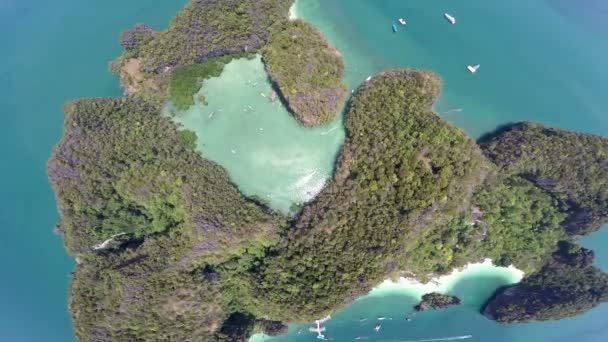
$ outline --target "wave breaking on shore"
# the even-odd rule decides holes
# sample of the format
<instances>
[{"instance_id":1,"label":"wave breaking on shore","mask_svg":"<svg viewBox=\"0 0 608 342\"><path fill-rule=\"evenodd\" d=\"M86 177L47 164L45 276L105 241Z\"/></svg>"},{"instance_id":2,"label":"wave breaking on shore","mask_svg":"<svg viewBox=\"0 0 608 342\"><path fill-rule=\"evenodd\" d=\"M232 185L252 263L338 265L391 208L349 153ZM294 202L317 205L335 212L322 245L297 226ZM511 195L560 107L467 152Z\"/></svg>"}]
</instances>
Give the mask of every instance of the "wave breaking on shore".
<instances>
[{"instance_id":1,"label":"wave breaking on shore","mask_svg":"<svg viewBox=\"0 0 608 342\"><path fill-rule=\"evenodd\" d=\"M482 262L476 263L470 263L461 268L452 270L452 272L448 274L431 278L427 283L423 283L413 278L405 277L401 277L396 280L388 279L372 289L366 297L377 297L395 294L405 294L418 297L431 292L447 293L451 291L459 281L467 277L482 276L499 276L504 278L509 283L514 284L520 281L524 277L524 272L513 266L503 267L493 265L491 259L486 259Z\"/></svg>"}]
</instances>

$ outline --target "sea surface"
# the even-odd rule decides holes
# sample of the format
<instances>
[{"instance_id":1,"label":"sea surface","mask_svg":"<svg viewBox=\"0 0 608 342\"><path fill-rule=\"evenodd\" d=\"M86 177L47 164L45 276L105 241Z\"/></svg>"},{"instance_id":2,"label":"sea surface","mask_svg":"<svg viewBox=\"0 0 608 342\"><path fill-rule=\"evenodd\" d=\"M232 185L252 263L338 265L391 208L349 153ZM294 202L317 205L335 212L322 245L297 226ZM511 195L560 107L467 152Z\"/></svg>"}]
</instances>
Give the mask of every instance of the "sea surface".
<instances>
[{"instance_id":1,"label":"sea surface","mask_svg":"<svg viewBox=\"0 0 608 342\"><path fill-rule=\"evenodd\" d=\"M608 20L608 3L600 0L515 0L502 2L478 0L298 0L296 15L318 26L346 58L348 89L353 89L368 76L390 68L407 66L435 70L444 80L444 90L434 109L441 115L476 138L508 122L529 120L567 129L608 136L608 98L605 93L608 76ZM0 281L0 341L73 341L67 306L67 288L74 262L65 254L60 238L51 232L58 219L54 198L45 174L45 164L51 150L62 134L62 104L75 97L120 96L117 78L108 72L108 62L121 52L116 40L120 32L141 21L161 30L187 0L54 0L0 0L0 99L2 160L0 164L0 223L4 233L0 240L0 264L4 273ZM220 78L207 81L200 93L209 95L209 107L197 106L175 118L201 135L198 147L204 156L223 165L243 193L265 199L274 209L285 212L313 195L332 172L332 162L344 136L340 121L311 130L300 127L279 104L268 101L269 89L258 60L239 60L228 66ZM358 335L372 341L409 341L473 335L472 341L608 341L608 305L601 306L579 317L557 322L500 326L476 314L479 305L496 287L514 280L504 270L487 267L461 273L445 290L464 297L465 305L440 312L426 312L407 322L403 316L421 293L415 288L383 286L339 312L327 324L327 336L336 341L349 341ZM596 250L598 265L608 270L608 229L583 240L585 245ZM270 341L318 341L305 324L291 326L291 335ZM377 315L395 319L383 321L379 334L372 331ZM401 16L408 24L392 34L391 25ZM443 17L444 11L456 16L457 25L450 25ZM482 65L474 76L465 70L467 64ZM216 113L209 119L210 109Z\"/></svg>"},{"instance_id":2,"label":"sea surface","mask_svg":"<svg viewBox=\"0 0 608 342\"><path fill-rule=\"evenodd\" d=\"M139 22L145 22L161 30L184 4L186 0L105 0L101 1L81 0L0 0L0 113L2 121L0 132L1 157L0 166L0 268L0 342L68 342L74 340L67 304L67 296L69 276L75 264L65 252L60 237L52 232L58 220L55 200L46 176L45 165L53 147L62 136L63 104L68 100L81 97L117 96L121 94L116 77L110 74L108 62L122 53L118 43L119 33Z\"/></svg>"}]
</instances>

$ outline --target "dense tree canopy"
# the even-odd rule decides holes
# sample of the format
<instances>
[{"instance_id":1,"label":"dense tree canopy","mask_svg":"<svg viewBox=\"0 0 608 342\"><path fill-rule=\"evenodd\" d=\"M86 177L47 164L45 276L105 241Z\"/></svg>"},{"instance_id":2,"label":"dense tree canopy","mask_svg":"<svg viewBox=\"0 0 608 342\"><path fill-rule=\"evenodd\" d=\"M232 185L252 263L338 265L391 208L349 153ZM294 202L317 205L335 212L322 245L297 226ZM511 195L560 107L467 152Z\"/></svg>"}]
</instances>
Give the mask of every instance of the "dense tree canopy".
<instances>
[{"instance_id":1,"label":"dense tree canopy","mask_svg":"<svg viewBox=\"0 0 608 342\"><path fill-rule=\"evenodd\" d=\"M461 304L461 300L457 297L436 292L432 292L423 295L420 302L413 307L416 311L420 312L424 311L428 309L433 309L437 310L441 309L445 309L452 306Z\"/></svg>"},{"instance_id":2,"label":"dense tree canopy","mask_svg":"<svg viewBox=\"0 0 608 342\"><path fill-rule=\"evenodd\" d=\"M364 84L355 94L347 114L346 125L348 135L333 180L311 204L305 207L295 223L285 244L276 256L262 260L255 270L258 279L256 296L260 296L271 306L267 310L281 319L296 319L311 318L342 304L365 291L394 271L409 268L403 253L409 248L409 241L430 226L441 222L461 212L463 203L468 203L475 188L483 179L486 169L480 150L463 132L450 126L429 110L439 91L440 81L434 74L419 71L395 70L381 75Z\"/></svg>"},{"instance_id":3,"label":"dense tree canopy","mask_svg":"<svg viewBox=\"0 0 608 342\"><path fill-rule=\"evenodd\" d=\"M330 121L336 117L344 102L347 91L342 81L344 74L344 63L341 55L325 38L317 28L301 20L294 20L285 24L285 28L273 35L269 44L263 48L263 57L268 74L278 87L279 92L286 101L289 108L304 125L316 125Z\"/></svg>"},{"instance_id":4,"label":"dense tree canopy","mask_svg":"<svg viewBox=\"0 0 608 342\"><path fill-rule=\"evenodd\" d=\"M524 322L532 320L550 320L570 317L584 312L608 300L608 275L600 270L593 266L593 252L564 240L551 260L540 270L526 277L518 284L498 291L496 295L486 304L483 310L485 315L501 323Z\"/></svg>"},{"instance_id":5,"label":"dense tree canopy","mask_svg":"<svg viewBox=\"0 0 608 342\"><path fill-rule=\"evenodd\" d=\"M415 240L415 244L407 253L409 270L420 274L449 272L453 268L460 267L472 260L480 261L485 258L490 258L497 264L505 266L513 265L527 272L537 270L554 251L559 240L567 237L561 225L565 216L557 206L557 201L530 182L519 177L513 177L501 180L494 176L488 178L484 184L474 195L470 209L446 223L426 230Z\"/></svg>"},{"instance_id":6,"label":"dense tree canopy","mask_svg":"<svg viewBox=\"0 0 608 342\"><path fill-rule=\"evenodd\" d=\"M49 176L56 192L62 214L61 228L68 249L73 255L92 251L93 246L117 234L125 233L124 238L138 239L172 230L191 235L193 240L200 244L200 254L221 251L223 245L234 247L234 238L244 233L265 234L276 222L275 216L253 202L245 200L231 183L223 169L211 162L201 159L199 155L185 146L173 123L160 115L158 109L137 98L128 97L115 99L79 100L66 105L65 136L55 150L48 166Z\"/></svg>"},{"instance_id":7,"label":"dense tree canopy","mask_svg":"<svg viewBox=\"0 0 608 342\"><path fill-rule=\"evenodd\" d=\"M532 123L522 123L513 126L481 145L485 153L497 165L502 173L520 175L531 180L541 188L553 194L570 207L566 229L573 234L588 234L596 230L604 223L608 222L608 151L608 139L589 134L583 134L545 127Z\"/></svg>"},{"instance_id":8,"label":"dense tree canopy","mask_svg":"<svg viewBox=\"0 0 608 342\"><path fill-rule=\"evenodd\" d=\"M499 294L485 307L487 315L502 322L560 318L580 313L606 300L606 275L591 265L591 253L572 244L569 234L589 233L607 220L607 139L552 129L529 123L517 125L481 145L490 163L471 139L433 114L430 108L440 91L440 80L428 71L392 70L365 82L353 96L346 115L347 136L332 179L320 195L290 220L241 195L221 167L195 153L196 133L179 129L170 119L159 114L169 100L180 109L190 106L204 79L218 75L227 62L262 47L267 68L294 112L304 123L317 124L332 119L344 97L342 59L317 30L301 21L287 22L287 9L293 0L192 0L162 33L140 24L120 37L125 53L114 64L129 97L77 100L66 104L64 133L47 166L61 214L60 230L69 253L79 262L70 287L70 304L76 335L81 341L244 341L254 330L283 335L287 327L280 321L308 320L341 307L385 278L405 270L422 279L489 256L500 265L514 264L529 273L520 285Z\"/></svg>"},{"instance_id":9,"label":"dense tree canopy","mask_svg":"<svg viewBox=\"0 0 608 342\"><path fill-rule=\"evenodd\" d=\"M287 14L293 0L192 0L173 19L166 30L155 34L153 38L142 44L138 44L136 50L131 55L143 58L143 70L147 73L158 73L170 68L192 64L209 58L260 49L268 40L274 28L287 20Z\"/></svg>"}]
</instances>

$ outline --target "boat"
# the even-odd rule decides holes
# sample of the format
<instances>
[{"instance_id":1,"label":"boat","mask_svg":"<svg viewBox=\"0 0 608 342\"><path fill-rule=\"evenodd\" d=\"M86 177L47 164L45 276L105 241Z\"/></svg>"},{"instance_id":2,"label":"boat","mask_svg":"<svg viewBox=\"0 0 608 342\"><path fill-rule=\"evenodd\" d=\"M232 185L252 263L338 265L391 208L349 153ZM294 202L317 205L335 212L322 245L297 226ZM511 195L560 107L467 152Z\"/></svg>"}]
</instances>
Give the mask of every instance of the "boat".
<instances>
[{"instance_id":1,"label":"boat","mask_svg":"<svg viewBox=\"0 0 608 342\"><path fill-rule=\"evenodd\" d=\"M372 76L368 76L365 81L366 81L366 82L371 80Z\"/></svg>"},{"instance_id":2,"label":"boat","mask_svg":"<svg viewBox=\"0 0 608 342\"><path fill-rule=\"evenodd\" d=\"M317 333L317 339L326 340L327 340L326 336L322 333L326 331L326 328L321 325L321 324L330 319L330 316L327 316L327 317L320 320L315 320L316 327L310 327L309 330L311 332Z\"/></svg>"},{"instance_id":3,"label":"boat","mask_svg":"<svg viewBox=\"0 0 608 342\"><path fill-rule=\"evenodd\" d=\"M444 13L444 17L452 24L455 24L456 22L456 18L451 15L447 13Z\"/></svg>"},{"instance_id":4,"label":"boat","mask_svg":"<svg viewBox=\"0 0 608 342\"><path fill-rule=\"evenodd\" d=\"M381 325L376 325L374 328L375 331L378 332L379 332L380 328L381 330Z\"/></svg>"},{"instance_id":5,"label":"boat","mask_svg":"<svg viewBox=\"0 0 608 342\"><path fill-rule=\"evenodd\" d=\"M480 65L478 64L476 65L468 65L467 68L471 73L474 73L479 69Z\"/></svg>"},{"instance_id":6,"label":"boat","mask_svg":"<svg viewBox=\"0 0 608 342\"><path fill-rule=\"evenodd\" d=\"M393 23L392 25L392 29L394 33L397 33L398 32L398 28L397 28L396 24Z\"/></svg>"},{"instance_id":7,"label":"boat","mask_svg":"<svg viewBox=\"0 0 608 342\"><path fill-rule=\"evenodd\" d=\"M406 21L402 18L399 18L398 20L401 25L406 25Z\"/></svg>"},{"instance_id":8,"label":"boat","mask_svg":"<svg viewBox=\"0 0 608 342\"><path fill-rule=\"evenodd\" d=\"M209 113L208 116L208 120L209 120L214 116L215 112L213 111Z\"/></svg>"}]
</instances>

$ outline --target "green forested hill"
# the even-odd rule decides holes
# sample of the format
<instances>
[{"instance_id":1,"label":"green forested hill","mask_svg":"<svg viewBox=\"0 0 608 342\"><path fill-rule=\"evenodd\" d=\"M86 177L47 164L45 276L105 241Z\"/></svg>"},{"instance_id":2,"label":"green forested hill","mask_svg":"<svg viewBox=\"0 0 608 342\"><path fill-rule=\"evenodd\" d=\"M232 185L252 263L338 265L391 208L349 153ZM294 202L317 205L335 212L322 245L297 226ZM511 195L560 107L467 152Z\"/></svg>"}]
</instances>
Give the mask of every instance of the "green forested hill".
<instances>
[{"instance_id":1,"label":"green forested hill","mask_svg":"<svg viewBox=\"0 0 608 342\"><path fill-rule=\"evenodd\" d=\"M263 48L263 59L270 77L277 86L280 94L286 101L289 108L302 123L310 126L325 123L335 118L344 103L346 93L346 87L342 82L345 67L340 53L332 46L327 41L320 31L312 25L300 20L296 20L285 23L285 28L279 31L271 37L270 43Z\"/></svg>"},{"instance_id":2,"label":"green forested hill","mask_svg":"<svg viewBox=\"0 0 608 342\"><path fill-rule=\"evenodd\" d=\"M481 145L488 158L498 165L501 173L520 175L533 181L536 185L560 199L564 204L570 206L566 227L571 234L589 234L608 221L608 160L608 139L589 134L583 134L545 127L532 123L522 123L513 126Z\"/></svg>"},{"instance_id":3,"label":"green forested hill","mask_svg":"<svg viewBox=\"0 0 608 342\"><path fill-rule=\"evenodd\" d=\"M450 126L429 110L439 92L440 80L431 73L411 70L396 70L382 74L363 85L355 94L347 114L346 125L348 138L343 147L333 180L312 203L303 209L282 248L275 252L279 255L262 260L256 270L257 294L270 306L269 312L282 319L310 319L345 303L360 295L392 272L408 268L408 260L403 256L410 246L409 241L430 226L440 223L465 210L474 190L483 180L487 167L476 144L461 131Z\"/></svg>"},{"instance_id":4,"label":"green forested hill","mask_svg":"<svg viewBox=\"0 0 608 342\"><path fill-rule=\"evenodd\" d=\"M70 287L70 306L76 334L80 341L245 341L254 330L275 334L286 332L284 322L309 320L342 307L387 277L407 272L420 280L490 256L499 265L514 264L528 273L520 285L500 292L486 304L486 316L505 322L561 318L581 313L608 299L605 273L591 266L591 253L574 245L572 235L594 232L608 215L608 139L549 128L529 123L517 124L478 146L460 130L446 123L430 110L442 86L438 77L428 71L390 70L361 85L350 101L345 120L347 135L331 181L316 199L305 205L295 218L284 217L241 195L222 168L194 152L197 137L193 132L179 131L174 122L160 114L162 106L170 101L179 108L188 108L205 78L217 76L231 59L262 48L269 72L296 114L313 116L312 124L330 121L343 96L343 62L316 29L300 21L286 22L290 0L192 0L164 32L156 33L141 24L120 37L125 53L114 64L129 97L75 100L65 106L64 135L49 159L48 175L56 194L62 221L57 226L68 251L78 262ZM297 76L291 66L306 69L310 65L309 74ZM323 101L326 90L333 94L330 102Z\"/></svg>"},{"instance_id":5,"label":"green forested hill","mask_svg":"<svg viewBox=\"0 0 608 342\"><path fill-rule=\"evenodd\" d=\"M563 241L551 260L540 270L527 276L518 284L498 291L494 298L490 299L483 309L483 313L490 318L502 323L525 322L532 320L552 320L575 316L587 311L601 303L608 301L608 275L597 268L593 266L593 252L568 242Z\"/></svg>"}]
</instances>

